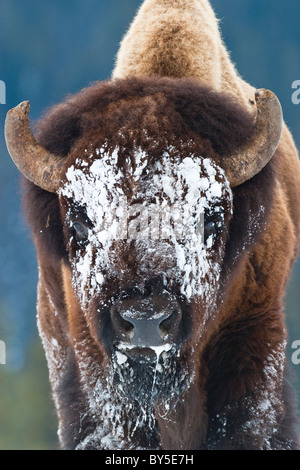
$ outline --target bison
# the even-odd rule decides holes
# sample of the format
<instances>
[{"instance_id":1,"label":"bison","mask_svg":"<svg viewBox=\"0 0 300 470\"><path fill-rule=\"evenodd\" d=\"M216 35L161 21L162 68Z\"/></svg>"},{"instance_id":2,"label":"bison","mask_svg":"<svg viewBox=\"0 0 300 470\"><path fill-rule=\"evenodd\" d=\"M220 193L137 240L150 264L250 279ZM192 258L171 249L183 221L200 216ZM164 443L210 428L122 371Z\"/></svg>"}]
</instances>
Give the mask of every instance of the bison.
<instances>
[{"instance_id":1,"label":"bison","mask_svg":"<svg viewBox=\"0 0 300 470\"><path fill-rule=\"evenodd\" d=\"M273 93L264 89L256 90L241 79L231 62L220 35L216 18L207 0L146 0L121 45L112 79L94 84L54 107L40 120L34 138L29 125L29 102L23 102L7 114L6 141L10 155L24 176L24 205L36 247L39 269L38 294L38 325L48 361L51 384L59 421L59 437L62 449L299 449L293 392L289 383L285 350L287 337L283 309L284 292L299 245L300 199L300 168L297 152L289 131L283 122L281 106Z\"/></svg>"}]
</instances>

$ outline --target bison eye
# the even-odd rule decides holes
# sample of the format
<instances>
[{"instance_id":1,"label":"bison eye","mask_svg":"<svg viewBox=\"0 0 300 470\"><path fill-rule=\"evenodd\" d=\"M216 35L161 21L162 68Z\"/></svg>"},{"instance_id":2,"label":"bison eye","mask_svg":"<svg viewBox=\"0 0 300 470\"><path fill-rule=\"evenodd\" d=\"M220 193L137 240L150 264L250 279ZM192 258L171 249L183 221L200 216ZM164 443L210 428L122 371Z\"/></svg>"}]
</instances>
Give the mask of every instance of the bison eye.
<instances>
[{"instance_id":1,"label":"bison eye","mask_svg":"<svg viewBox=\"0 0 300 470\"><path fill-rule=\"evenodd\" d=\"M219 214L221 215L215 215L209 220L208 221L205 217L204 234L204 243L209 247L213 246L217 239L217 238L221 233L223 228L224 222L224 220L223 215Z\"/></svg>"},{"instance_id":2,"label":"bison eye","mask_svg":"<svg viewBox=\"0 0 300 470\"><path fill-rule=\"evenodd\" d=\"M72 226L75 231L75 236L78 242L79 241L85 241L88 235L88 227L83 223L79 221L74 221L72 224Z\"/></svg>"},{"instance_id":3,"label":"bison eye","mask_svg":"<svg viewBox=\"0 0 300 470\"><path fill-rule=\"evenodd\" d=\"M204 234L204 241L206 245L209 238L210 236L214 237L216 232L216 223L214 222L210 222L206 224L205 223Z\"/></svg>"}]
</instances>

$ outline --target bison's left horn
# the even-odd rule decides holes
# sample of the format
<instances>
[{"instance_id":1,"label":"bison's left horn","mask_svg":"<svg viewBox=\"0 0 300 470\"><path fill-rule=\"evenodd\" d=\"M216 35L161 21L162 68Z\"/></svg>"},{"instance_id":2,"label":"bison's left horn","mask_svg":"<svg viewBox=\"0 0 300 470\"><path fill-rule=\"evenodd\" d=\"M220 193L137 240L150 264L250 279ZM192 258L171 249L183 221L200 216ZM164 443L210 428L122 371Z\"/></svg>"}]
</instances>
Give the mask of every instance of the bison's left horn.
<instances>
[{"instance_id":1,"label":"bison's left horn","mask_svg":"<svg viewBox=\"0 0 300 470\"><path fill-rule=\"evenodd\" d=\"M282 109L278 98L269 90L261 89L256 92L255 97L257 109L257 116L253 134L247 143L243 147L238 149L235 154L226 158L221 162L224 168L228 179L232 188L240 185L253 177L261 171L272 158L279 144L281 136L283 121Z\"/></svg>"},{"instance_id":2,"label":"bison's left horn","mask_svg":"<svg viewBox=\"0 0 300 470\"><path fill-rule=\"evenodd\" d=\"M5 135L7 147L11 157L18 168L27 179L43 189L50 192L56 192L59 188L61 177L61 173L64 160L61 156L53 154L37 143L31 131L28 116L30 108L30 102L24 101L14 108L10 110L7 114L5 125Z\"/></svg>"}]
</instances>

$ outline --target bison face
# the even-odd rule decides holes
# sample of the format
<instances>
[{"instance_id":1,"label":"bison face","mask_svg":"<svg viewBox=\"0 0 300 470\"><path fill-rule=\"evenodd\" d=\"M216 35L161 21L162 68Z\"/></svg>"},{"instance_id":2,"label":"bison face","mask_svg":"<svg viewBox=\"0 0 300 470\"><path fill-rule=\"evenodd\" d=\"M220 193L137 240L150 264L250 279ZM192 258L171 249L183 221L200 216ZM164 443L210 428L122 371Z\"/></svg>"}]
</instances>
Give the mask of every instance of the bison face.
<instances>
[{"instance_id":1,"label":"bison face","mask_svg":"<svg viewBox=\"0 0 300 470\"><path fill-rule=\"evenodd\" d=\"M223 170L210 159L189 154L185 157L172 146L167 147L160 158L153 161L141 147L133 150L123 159L119 147L111 149L105 143L101 148L86 149L83 155L74 157L66 172L65 183L59 192L70 264L68 285L65 290L74 292L72 312L76 312L77 353L81 343L91 342L95 362L106 361L108 374L121 393L141 401L167 396L173 388L178 392L187 386L193 375L193 355L205 330L209 319L214 315L219 298L221 269L228 226L232 210L232 194Z\"/></svg>"}]
</instances>

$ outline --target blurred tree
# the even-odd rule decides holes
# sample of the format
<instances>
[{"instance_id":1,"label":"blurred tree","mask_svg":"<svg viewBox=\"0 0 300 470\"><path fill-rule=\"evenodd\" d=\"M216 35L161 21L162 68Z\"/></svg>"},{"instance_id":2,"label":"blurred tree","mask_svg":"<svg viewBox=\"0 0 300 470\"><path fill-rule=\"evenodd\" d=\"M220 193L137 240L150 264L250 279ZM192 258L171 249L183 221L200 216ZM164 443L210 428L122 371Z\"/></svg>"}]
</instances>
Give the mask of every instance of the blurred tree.
<instances>
[{"instance_id":1,"label":"blurred tree","mask_svg":"<svg viewBox=\"0 0 300 470\"><path fill-rule=\"evenodd\" d=\"M53 403L51 398L47 367L39 338L35 335L32 339L32 345L30 348L26 362L21 371L17 372L8 371L6 366L0 364L0 449L9 450L36 450L53 449L58 448L57 429L57 422Z\"/></svg>"}]
</instances>

